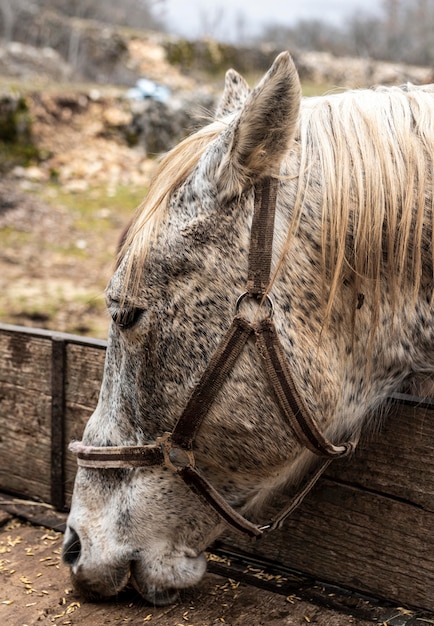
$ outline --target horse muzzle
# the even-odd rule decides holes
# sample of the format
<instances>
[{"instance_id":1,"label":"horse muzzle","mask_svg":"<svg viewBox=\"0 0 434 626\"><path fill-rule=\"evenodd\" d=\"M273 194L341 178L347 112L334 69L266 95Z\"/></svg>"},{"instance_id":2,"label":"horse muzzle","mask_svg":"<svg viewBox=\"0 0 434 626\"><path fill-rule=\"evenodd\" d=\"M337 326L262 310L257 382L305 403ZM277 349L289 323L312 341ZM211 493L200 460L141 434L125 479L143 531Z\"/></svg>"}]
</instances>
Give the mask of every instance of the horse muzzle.
<instances>
[{"instance_id":1,"label":"horse muzzle","mask_svg":"<svg viewBox=\"0 0 434 626\"><path fill-rule=\"evenodd\" d=\"M206 560L204 554L194 555L185 553L160 559L155 557L149 561L136 553L134 557L120 562L106 562L101 559L96 562L90 561L83 552L80 539L75 530L68 526L63 547L62 556L64 563L70 566L72 584L78 593L89 600L98 600L115 596L131 583L134 588L146 601L155 606L162 606L174 603L178 597L179 589L193 586L199 582L206 570Z\"/></svg>"},{"instance_id":2,"label":"horse muzzle","mask_svg":"<svg viewBox=\"0 0 434 626\"><path fill-rule=\"evenodd\" d=\"M178 597L180 588L181 589L196 585L202 578L206 570L206 559L203 553L198 556L189 556L185 554L181 556L177 556L166 562L162 569L156 565L148 565L145 560L136 560L131 563L131 581L135 589L151 604L157 606L162 606L174 603Z\"/></svg>"}]
</instances>

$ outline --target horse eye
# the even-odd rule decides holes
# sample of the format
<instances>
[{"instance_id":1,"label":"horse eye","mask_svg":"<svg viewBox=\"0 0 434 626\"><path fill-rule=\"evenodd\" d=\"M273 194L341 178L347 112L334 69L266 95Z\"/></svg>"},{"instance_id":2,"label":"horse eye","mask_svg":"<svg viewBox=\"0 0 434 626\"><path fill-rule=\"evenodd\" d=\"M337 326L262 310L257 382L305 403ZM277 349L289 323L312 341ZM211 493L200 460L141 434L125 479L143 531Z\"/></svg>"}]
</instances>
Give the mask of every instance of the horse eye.
<instances>
[{"instance_id":1,"label":"horse eye","mask_svg":"<svg viewBox=\"0 0 434 626\"><path fill-rule=\"evenodd\" d=\"M143 312L143 309L134 307L130 308L123 308L116 311L112 313L112 317L113 321L117 324L119 328L124 329L130 328L136 324L140 317Z\"/></svg>"}]
</instances>

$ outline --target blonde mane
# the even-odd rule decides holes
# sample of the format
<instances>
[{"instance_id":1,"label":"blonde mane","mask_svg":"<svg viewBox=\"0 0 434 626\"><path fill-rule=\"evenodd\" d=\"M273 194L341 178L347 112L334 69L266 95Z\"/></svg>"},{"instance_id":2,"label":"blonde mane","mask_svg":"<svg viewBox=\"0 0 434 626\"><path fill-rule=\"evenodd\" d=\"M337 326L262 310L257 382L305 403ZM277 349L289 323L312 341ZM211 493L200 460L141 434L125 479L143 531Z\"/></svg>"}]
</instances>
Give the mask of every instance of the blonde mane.
<instances>
[{"instance_id":1,"label":"blonde mane","mask_svg":"<svg viewBox=\"0 0 434 626\"><path fill-rule=\"evenodd\" d=\"M329 286L327 290L325 321L329 318L335 298L345 276L350 276L356 295L363 281L373 295L373 326L377 318L380 299L380 279L386 275L392 302L401 289L410 286L414 301L421 286L423 250L430 246L432 256L433 183L434 93L428 89L410 87L406 89L397 88L355 91L303 100L296 140L301 147L297 195L293 212L294 219L287 242L286 252L306 203L322 206L322 228L323 277ZM134 275L138 283L150 236L157 231L171 193L185 180L211 142L226 126L221 122L214 122L182 142L162 159L146 198L138 210L120 255L130 254L125 284L134 289ZM429 215L429 243L424 238L424 221Z\"/></svg>"},{"instance_id":2,"label":"blonde mane","mask_svg":"<svg viewBox=\"0 0 434 626\"><path fill-rule=\"evenodd\" d=\"M323 268L331 281L326 318L343 277L349 273L357 286L363 280L368 281L375 296L373 303L378 305L380 296L380 278L386 276L392 303L400 289L410 286L414 301L421 287L424 224L428 214L430 221L428 231L432 232L433 200L434 96L419 88L405 90L398 88L354 91L307 101L302 113L300 140L302 148L300 171L306 172L299 196L302 211L311 186L315 182L312 177L320 177L322 192L322 236ZM431 259L433 253L430 233Z\"/></svg>"}]
</instances>

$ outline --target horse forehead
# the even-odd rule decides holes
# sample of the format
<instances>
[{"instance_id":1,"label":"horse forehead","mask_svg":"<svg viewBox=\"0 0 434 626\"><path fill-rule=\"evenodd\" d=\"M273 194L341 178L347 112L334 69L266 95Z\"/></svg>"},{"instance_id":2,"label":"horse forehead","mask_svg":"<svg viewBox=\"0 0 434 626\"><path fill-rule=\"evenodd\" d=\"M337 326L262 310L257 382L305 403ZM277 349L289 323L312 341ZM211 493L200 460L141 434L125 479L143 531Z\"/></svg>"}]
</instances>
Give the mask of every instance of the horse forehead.
<instances>
[{"instance_id":1,"label":"horse forehead","mask_svg":"<svg viewBox=\"0 0 434 626\"><path fill-rule=\"evenodd\" d=\"M211 202L215 197L215 193L210 179L196 168L194 172L176 189L172 193L169 198L167 207L166 218L163 222L158 236L167 240L181 232L185 236L184 230L194 219L206 217L209 212Z\"/></svg>"}]
</instances>

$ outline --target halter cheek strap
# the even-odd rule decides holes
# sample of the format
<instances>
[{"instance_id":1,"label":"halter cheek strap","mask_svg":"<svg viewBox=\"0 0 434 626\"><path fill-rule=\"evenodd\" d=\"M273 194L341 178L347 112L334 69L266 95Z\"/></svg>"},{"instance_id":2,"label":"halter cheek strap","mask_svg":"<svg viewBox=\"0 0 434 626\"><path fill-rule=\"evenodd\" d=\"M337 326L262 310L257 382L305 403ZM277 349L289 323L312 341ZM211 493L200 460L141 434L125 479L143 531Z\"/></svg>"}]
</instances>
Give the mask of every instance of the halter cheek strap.
<instances>
[{"instance_id":1,"label":"halter cheek strap","mask_svg":"<svg viewBox=\"0 0 434 626\"><path fill-rule=\"evenodd\" d=\"M100 447L85 446L80 442L71 443L70 449L76 454L79 466L96 469L119 468L132 468L163 465L171 469L204 501L211 506L226 523L252 537L257 537L280 526L304 498L333 459L350 455L358 441L350 441L335 445L328 440L317 427L293 379L288 361L272 319L274 307L267 290L269 286L278 180L268 177L255 191L255 203L250 245L247 289L238 299L233 320L197 384L171 433L165 433L154 443L142 446ZM314 473L308 477L290 502L272 522L262 526L252 523L232 508L196 467L193 446L200 427L223 384L249 340L253 341L260 355L264 372L288 429L300 443L323 460ZM259 308L268 307L268 312L263 319L251 321L239 313L241 302L246 298L256 301Z\"/></svg>"}]
</instances>

